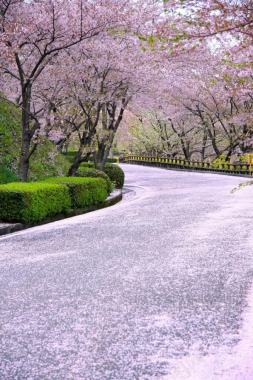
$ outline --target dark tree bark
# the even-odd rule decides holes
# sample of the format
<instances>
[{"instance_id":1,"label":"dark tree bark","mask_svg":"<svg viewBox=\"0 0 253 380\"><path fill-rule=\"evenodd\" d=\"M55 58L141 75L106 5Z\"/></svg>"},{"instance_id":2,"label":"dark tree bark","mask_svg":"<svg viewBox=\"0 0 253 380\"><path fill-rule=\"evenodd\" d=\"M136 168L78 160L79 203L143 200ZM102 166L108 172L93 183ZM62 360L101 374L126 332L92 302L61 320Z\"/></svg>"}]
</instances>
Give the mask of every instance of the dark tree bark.
<instances>
[{"instance_id":1,"label":"dark tree bark","mask_svg":"<svg viewBox=\"0 0 253 380\"><path fill-rule=\"evenodd\" d=\"M208 137L207 134L206 128L204 128L202 143L201 152L201 162L204 162L205 160L206 146Z\"/></svg>"},{"instance_id":2,"label":"dark tree bark","mask_svg":"<svg viewBox=\"0 0 253 380\"><path fill-rule=\"evenodd\" d=\"M79 149L74 158L74 160L70 167L68 172L68 176L75 176L79 168L80 164L86 160L87 156L85 158L83 154L84 150L84 146L82 144L79 148Z\"/></svg>"},{"instance_id":3,"label":"dark tree bark","mask_svg":"<svg viewBox=\"0 0 253 380\"><path fill-rule=\"evenodd\" d=\"M77 126L75 126L75 130L78 131L79 141L79 148L75 156L72 164L69 169L68 176L75 176L79 167L82 162L87 161L91 154L91 146L97 131L97 126L99 122L99 119L101 111L101 104L94 105L94 104L90 107L86 107L80 100L79 104L84 114L85 120ZM80 128L84 128L83 132Z\"/></svg>"},{"instance_id":4,"label":"dark tree bark","mask_svg":"<svg viewBox=\"0 0 253 380\"><path fill-rule=\"evenodd\" d=\"M20 157L19 164L19 176L22 181L27 181L29 172L30 145L31 145L32 134L30 130L30 114L31 92L31 87L28 82L28 85L23 85L22 92L22 137Z\"/></svg>"},{"instance_id":5,"label":"dark tree bark","mask_svg":"<svg viewBox=\"0 0 253 380\"><path fill-rule=\"evenodd\" d=\"M98 135L98 147L95 158L95 167L100 170L104 170L104 167L110 152L114 139L116 133L123 118L124 112L131 98L123 98L118 112L118 106L116 102L108 103L102 107L102 125L103 131L106 135L101 138L100 139Z\"/></svg>"}]
</instances>

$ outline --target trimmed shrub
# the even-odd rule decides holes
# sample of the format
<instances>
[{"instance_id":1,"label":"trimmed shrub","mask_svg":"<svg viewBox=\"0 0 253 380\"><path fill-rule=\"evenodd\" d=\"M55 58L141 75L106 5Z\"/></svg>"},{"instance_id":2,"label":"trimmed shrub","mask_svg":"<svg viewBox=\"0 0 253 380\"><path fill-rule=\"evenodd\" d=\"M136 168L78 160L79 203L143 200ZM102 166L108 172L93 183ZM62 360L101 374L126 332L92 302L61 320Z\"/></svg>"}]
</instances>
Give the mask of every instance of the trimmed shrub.
<instances>
[{"instance_id":1,"label":"trimmed shrub","mask_svg":"<svg viewBox=\"0 0 253 380\"><path fill-rule=\"evenodd\" d=\"M119 157L116 157L112 158L107 158L107 163L118 163L119 161Z\"/></svg>"},{"instance_id":2,"label":"trimmed shrub","mask_svg":"<svg viewBox=\"0 0 253 380\"><path fill-rule=\"evenodd\" d=\"M18 181L18 179L16 175L7 167L3 165L0 165L0 184L4 184L12 182Z\"/></svg>"},{"instance_id":3,"label":"trimmed shrub","mask_svg":"<svg viewBox=\"0 0 253 380\"><path fill-rule=\"evenodd\" d=\"M111 181L115 183L116 188L123 188L124 184L125 176L124 172L118 165L114 164L106 164L104 170L105 173L107 174Z\"/></svg>"},{"instance_id":4,"label":"trimmed shrub","mask_svg":"<svg viewBox=\"0 0 253 380\"><path fill-rule=\"evenodd\" d=\"M94 168L84 167L80 167L77 173L77 176L84 177L95 178L99 177L104 179L106 181L107 185L107 191L109 195L113 189L113 187L112 183L109 178L107 174L102 171L97 170Z\"/></svg>"},{"instance_id":5,"label":"trimmed shrub","mask_svg":"<svg viewBox=\"0 0 253 380\"><path fill-rule=\"evenodd\" d=\"M81 163L80 168L95 168L94 162L92 162L88 161L90 162L85 162Z\"/></svg>"},{"instance_id":6,"label":"trimmed shrub","mask_svg":"<svg viewBox=\"0 0 253 380\"><path fill-rule=\"evenodd\" d=\"M122 188L124 184L124 181L125 177L124 172L118 165L114 164L107 163L104 168L104 171L112 182L114 183L116 188ZM80 167L81 169L86 168L95 168L95 167L94 163L90 162L83 162Z\"/></svg>"},{"instance_id":7,"label":"trimmed shrub","mask_svg":"<svg viewBox=\"0 0 253 380\"><path fill-rule=\"evenodd\" d=\"M4 221L11 222L35 223L41 221L47 217L50 217L64 212L71 207L71 201L67 187L63 185L51 184L43 182L29 183L20 183L11 183L4 185L0 185L0 219Z\"/></svg>"},{"instance_id":8,"label":"trimmed shrub","mask_svg":"<svg viewBox=\"0 0 253 380\"><path fill-rule=\"evenodd\" d=\"M57 177L55 178L51 178L46 180L46 182L51 183L62 184L66 185L69 189L70 194L72 202L72 208L81 208L96 205L103 202L107 197L108 194L107 189L107 183L105 179L101 178L93 178L71 177Z\"/></svg>"}]
</instances>

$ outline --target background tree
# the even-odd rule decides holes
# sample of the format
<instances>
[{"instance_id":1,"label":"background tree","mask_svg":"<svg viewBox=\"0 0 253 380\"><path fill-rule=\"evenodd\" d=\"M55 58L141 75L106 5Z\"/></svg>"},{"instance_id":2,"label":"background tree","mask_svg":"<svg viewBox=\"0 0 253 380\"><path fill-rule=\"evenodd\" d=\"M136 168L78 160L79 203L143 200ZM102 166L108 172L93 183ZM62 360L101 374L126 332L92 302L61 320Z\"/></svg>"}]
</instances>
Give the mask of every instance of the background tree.
<instances>
[{"instance_id":1,"label":"background tree","mask_svg":"<svg viewBox=\"0 0 253 380\"><path fill-rule=\"evenodd\" d=\"M29 2L7 3L1 18L1 22L4 31L0 36L0 49L2 53L0 59L1 80L0 88L5 94L16 98L22 113L22 143L19 168L19 175L22 180L26 180L28 176L30 158L37 146L33 144L33 139L41 125L39 121L43 106L37 100L36 93L39 83L46 83L50 82L49 72L48 68L53 65L57 65L60 59L75 46L80 44L96 35L102 30L111 26L118 22L119 15L117 6L113 15L109 12L110 4L100 1L90 2L59 0L39 0Z\"/></svg>"}]
</instances>

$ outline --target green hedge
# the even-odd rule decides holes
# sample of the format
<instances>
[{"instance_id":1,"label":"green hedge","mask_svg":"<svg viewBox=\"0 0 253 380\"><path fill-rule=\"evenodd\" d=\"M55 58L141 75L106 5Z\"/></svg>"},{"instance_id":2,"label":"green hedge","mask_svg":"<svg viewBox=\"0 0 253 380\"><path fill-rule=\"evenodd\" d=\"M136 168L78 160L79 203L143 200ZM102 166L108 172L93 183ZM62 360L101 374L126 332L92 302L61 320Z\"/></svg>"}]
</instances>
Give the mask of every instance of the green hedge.
<instances>
[{"instance_id":1,"label":"green hedge","mask_svg":"<svg viewBox=\"0 0 253 380\"><path fill-rule=\"evenodd\" d=\"M71 205L71 201L67 187L63 185L51 184L43 182L29 183L20 183L11 183L4 185L0 185L0 220L10 222L36 223L48 217L63 213L69 209Z\"/></svg>"},{"instance_id":2,"label":"green hedge","mask_svg":"<svg viewBox=\"0 0 253 380\"><path fill-rule=\"evenodd\" d=\"M4 184L12 182L18 181L18 179L16 175L7 167L3 165L0 165L0 184Z\"/></svg>"},{"instance_id":3,"label":"green hedge","mask_svg":"<svg viewBox=\"0 0 253 380\"><path fill-rule=\"evenodd\" d=\"M118 163L119 161L119 157L116 157L112 158L107 158L107 163Z\"/></svg>"},{"instance_id":4,"label":"green hedge","mask_svg":"<svg viewBox=\"0 0 253 380\"><path fill-rule=\"evenodd\" d=\"M122 188L124 185L125 176L124 172L118 165L114 164L107 163L104 168L104 172L108 175L109 179L114 183L116 188ZM90 162L86 162L81 164L80 168L93 168L95 167L94 163Z\"/></svg>"},{"instance_id":5,"label":"green hedge","mask_svg":"<svg viewBox=\"0 0 253 380\"><path fill-rule=\"evenodd\" d=\"M111 181L115 183L116 188L123 188L124 184L125 176L124 172L118 165L114 164L109 164L109 163L105 165L104 172L107 174Z\"/></svg>"},{"instance_id":6,"label":"green hedge","mask_svg":"<svg viewBox=\"0 0 253 380\"><path fill-rule=\"evenodd\" d=\"M80 168L92 168L90 169L95 168L95 166L94 162L92 162L88 161L90 162L85 162L81 163Z\"/></svg>"},{"instance_id":7,"label":"green hedge","mask_svg":"<svg viewBox=\"0 0 253 380\"><path fill-rule=\"evenodd\" d=\"M102 178L93 178L71 177L58 177L54 178L50 178L45 181L51 183L62 184L66 185L69 189L70 194L72 202L72 208L81 208L98 204L104 202L107 197L108 193L107 184L106 180Z\"/></svg>"},{"instance_id":8,"label":"green hedge","mask_svg":"<svg viewBox=\"0 0 253 380\"><path fill-rule=\"evenodd\" d=\"M96 170L95 168L85 167L80 167L77 173L77 176L83 177L96 178L102 178L106 181L107 185L107 189L108 195L110 194L113 189L113 186L111 181L107 174L102 171Z\"/></svg>"}]
</instances>

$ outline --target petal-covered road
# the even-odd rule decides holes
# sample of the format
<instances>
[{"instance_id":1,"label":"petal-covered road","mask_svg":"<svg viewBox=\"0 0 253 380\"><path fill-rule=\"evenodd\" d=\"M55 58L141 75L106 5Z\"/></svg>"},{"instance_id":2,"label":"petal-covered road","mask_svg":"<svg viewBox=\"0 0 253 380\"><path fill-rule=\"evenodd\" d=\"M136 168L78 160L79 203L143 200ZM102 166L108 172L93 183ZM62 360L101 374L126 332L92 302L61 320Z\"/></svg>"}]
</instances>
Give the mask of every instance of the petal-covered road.
<instances>
[{"instance_id":1,"label":"petal-covered road","mask_svg":"<svg viewBox=\"0 0 253 380\"><path fill-rule=\"evenodd\" d=\"M137 166L123 165L126 175L126 185L134 191L127 193L122 202L108 209L38 227L1 238L0 247L0 379L63 380L73 379L102 380L166 379L171 380L253 380L253 292L251 288L253 280L253 185L232 193L232 189L246 180L242 178L209 174L180 172Z\"/></svg>"}]
</instances>

